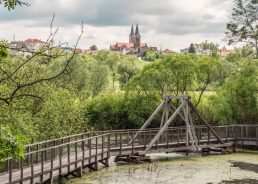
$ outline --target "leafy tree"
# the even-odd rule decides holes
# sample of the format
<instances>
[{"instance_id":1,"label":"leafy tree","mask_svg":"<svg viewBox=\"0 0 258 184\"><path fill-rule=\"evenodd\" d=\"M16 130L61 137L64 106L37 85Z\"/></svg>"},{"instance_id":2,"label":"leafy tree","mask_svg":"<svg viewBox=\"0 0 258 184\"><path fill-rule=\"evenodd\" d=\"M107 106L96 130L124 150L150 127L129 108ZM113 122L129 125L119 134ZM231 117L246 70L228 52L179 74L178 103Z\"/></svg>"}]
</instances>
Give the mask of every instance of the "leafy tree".
<instances>
[{"instance_id":1,"label":"leafy tree","mask_svg":"<svg viewBox=\"0 0 258 184\"><path fill-rule=\"evenodd\" d=\"M115 82L117 79L117 70L118 64L121 60L121 58L118 54L112 53L110 53L106 59L102 62L100 63L103 63L108 66L111 72L112 76L111 75L112 79L112 86L114 90L115 87Z\"/></svg>"},{"instance_id":2,"label":"leafy tree","mask_svg":"<svg viewBox=\"0 0 258 184\"><path fill-rule=\"evenodd\" d=\"M190 53L196 53L196 49L193 43L191 43L189 48L188 51Z\"/></svg>"},{"instance_id":3,"label":"leafy tree","mask_svg":"<svg viewBox=\"0 0 258 184\"><path fill-rule=\"evenodd\" d=\"M252 46L247 44L248 45L243 46L241 50L241 53L242 57L246 57L253 56L254 53L253 48Z\"/></svg>"},{"instance_id":4,"label":"leafy tree","mask_svg":"<svg viewBox=\"0 0 258 184\"><path fill-rule=\"evenodd\" d=\"M0 41L0 62L3 58L4 59L8 56L8 52L6 47L7 43L4 41Z\"/></svg>"},{"instance_id":5,"label":"leafy tree","mask_svg":"<svg viewBox=\"0 0 258 184\"><path fill-rule=\"evenodd\" d=\"M229 44L237 43L239 42L243 42L251 45L255 48L256 52L256 56L258 59L258 25L257 27L258 17L257 13L258 1L256 0L235 0L235 6L232 13L231 17L231 21L227 24L227 30L226 35Z\"/></svg>"},{"instance_id":6,"label":"leafy tree","mask_svg":"<svg viewBox=\"0 0 258 184\"><path fill-rule=\"evenodd\" d=\"M198 96L198 97L197 101L195 105L198 106L201 101L202 97L204 93L208 88L211 83L214 82L218 75L217 71L220 64L216 58L212 57L203 56L197 61L195 65L196 67L195 71L196 73L196 83L198 87L198 89L197 89L200 93Z\"/></svg>"},{"instance_id":7,"label":"leafy tree","mask_svg":"<svg viewBox=\"0 0 258 184\"><path fill-rule=\"evenodd\" d=\"M129 57L131 58L126 57L118 66L118 67L117 71L120 76L119 79L120 85L122 89L129 81L131 79L136 75L139 74L142 68L143 64L143 62L137 59L133 58Z\"/></svg>"},{"instance_id":8,"label":"leafy tree","mask_svg":"<svg viewBox=\"0 0 258 184\"><path fill-rule=\"evenodd\" d=\"M160 98L167 95L173 95L177 96L182 95L187 91L192 89L192 86L194 78L194 61L197 59L195 55L187 55L173 54L167 56L161 60L145 66L139 75L135 76L128 84L127 89L131 90L140 94L144 93L144 96L148 95L154 97L158 95Z\"/></svg>"},{"instance_id":9,"label":"leafy tree","mask_svg":"<svg viewBox=\"0 0 258 184\"><path fill-rule=\"evenodd\" d=\"M123 95L105 94L104 95L100 95L93 98L91 98L86 102L85 109L85 116L89 121L91 126L99 130L117 129L132 128L130 122L128 122L128 118L125 106L124 105L124 100Z\"/></svg>"},{"instance_id":10,"label":"leafy tree","mask_svg":"<svg viewBox=\"0 0 258 184\"><path fill-rule=\"evenodd\" d=\"M30 4L24 1L18 0L0 0L0 4L1 4L5 5L3 6L9 9L8 10L14 9L17 5L23 6L21 5L29 6Z\"/></svg>"},{"instance_id":11,"label":"leafy tree","mask_svg":"<svg viewBox=\"0 0 258 184\"><path fill-rule=\"evenodd\" d=\"M24 151L24 145L25 141L24 136L20 135L16 135L16 136L13 135L8 127L2 127L1 125L0 130L0 148L1 146L0 153L0 160L4 159L5 158L12 157L16 159L22 156L22 155Z\"/></svg>"},{"instance_id":12,"label":"leafy tree","mask_svg":"<svg viewBox=\"0 0 258 184\"><path fill-rule=\"evenodd\" d=\"M213 107L214 120L224 123L238 123L243 124L257 123L258 103L258 98L257 94L258 88L258 65L257 61L253 60L248 60L246 61L241 61L238 68L235 72L230 75L226 82L222 87L218 89L217 94L211 97L211 103Z\"/></svg>"},{"instance_id":13,"label":"leafy tree","mask_svg":"<svg viewBox=\"0 0 258 184\"><path fill-rule=\"evenodd\" d=\"M143 54L143 60L152 62L160 58L160 54L156 52L149 50L145 50Z\"/></svg>"},{"instance_id":14,"label":"leafy tree","mask_svg":"<svg viewBox=\"0 0 258 184\"><path fill-rule=\"evenodd\" d=\"M226 60L229 62L235 62L239 61L242 57L241 51L239 50L235 51L237 52L231 53L227 56L226 55Z\"/></svg>"},{"instance_id":15,"label":"leafy tree","mask_svg":"<svg viewBox=\"0 0 258 184\"><path fill-rule=\"evenodd\" d=\"M99 48L95 45L91 45L93 46L90 46L90 50L95 51L99 50L97 49Z\"/></svg>"},{"instance_id":16,"label":"leafy tree","mask_svg":"<svg viewBox=\"0 0 258 184\"><path fill-rule=\"evenodd\" d=\"M36 127L37 134L35 139L39 141L51 139L87 131L88 129L87 120L83 118L82 108L80 100L73 92L65 89L52 87L51 91L47 98L44 102L40 107L40 111L35 115L34 120L34 124Z\"/></svg>"},{"instance_id":17,"label":"leafy tree","mask_svg":"<svg viewBox=\"0 0 258 184\"><path fill-rule=\"evenodd\" d=\"M217 53L219 50L219 45L212 42L208 42L206 39L206 41L198 44L195 44L196 49L201 50L199 49L204 50L210 50L212 51L212 55L217 55Z\"/></svg>"}]
</instances>

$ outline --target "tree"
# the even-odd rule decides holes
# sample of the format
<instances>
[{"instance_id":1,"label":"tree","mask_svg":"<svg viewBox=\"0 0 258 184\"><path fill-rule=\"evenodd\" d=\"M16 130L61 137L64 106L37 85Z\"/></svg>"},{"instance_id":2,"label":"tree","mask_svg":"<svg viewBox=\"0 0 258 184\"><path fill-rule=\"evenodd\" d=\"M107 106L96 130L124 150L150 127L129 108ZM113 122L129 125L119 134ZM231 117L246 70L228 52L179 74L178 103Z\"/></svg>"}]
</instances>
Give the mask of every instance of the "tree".
<instances>
[{"instance_id":1,"label":"tree","mask_svg":"<svg viewBox=\"0 0 258 184\"><path fill-rule=\"evenodd\" d=\"M213 109L214 120L219 122L226 123L252 124L257 123L258 117L257 118L258 110L258 100L257 96L258 86L258 65L257 61L248 59L245 61L241 61L239 64L238 70L234 71L227 79L224 85L220 87L217 91L216 95L211 97L211 102Z\"/></svg>"},{"instance_id":2,"label":"tree","mask_svg":"<svg viewBox=\"0 0 258 184\"><path fill-rule=\"evenodd\" d=\"M119 79L120 85L122 89L129 81L131 79L136 75L139 74L142 68L143 64L143 62L137 59L130 57L131 58L127 58L118 65L118 67L117 71L120 76Z\"/></svg>"},{"instance_id":3,"label":"tree","mask_svg":"<svg viewBox=\"0 0 258 184\"><path fill-rule=\"evenodd\" d=\"M8 10L14 9L17 5L21 6L26 5L24 6L29 6L30 4L24 1L18 0L0 0L0 4L1 4L5 5L3 6L9 9Z\"/></svg>"},{"instance_id":4,"label":"tree","mask_svg":"<svg viewBox=\"0 0 258 184\"><path fill-rule=\"evenodd\" d=\"M198 44L195 44L196 49L200 50L198 49L206 50L210 50L212 51L212 55L216 55L219 50L219 45L212 42L208 42L206 39L206 41Z\"/></svg>"},{"instance_id":5,"label":"tree","mask_svg":"<svg viewBox=\"0 0 258 184\"><path fill-rule=\"evenodd\" d=\"M99 48L95 45L91 45L93 46L90 46L90 50L93 51L97 51L98 49Z\"/></svg>"},{"instance_id":6,"label":"tree","mask_svg":"<svg viewBox=\"0 0 258 184\"><path fill-rule=\"evenodd\" d=\"M188 51L190 53L196 53L196 49L193 43L191 43L189 48Z\"/></svg>"},{"instance_id":7,"label":"tree","mask_svg":"<svg viewBox=\"0 0 258 184\"><path fill-rule=\"evenodd\" d=\"M258 24L257 26L258 18L258 1L256 0L235 0L235 6L233 10L231 17L231 21L227 24L226 30L227 28L226 36L229 45L241 42L246 43L251 45L255 48L256 52L256 58L258 58Z\"/></svg>"},{"instance_id":8,"label":"tree","mask_svg":"<svg viewBox=\"0 0 258 184\"><path fill-rule=\"evenodd\" d=\"M3 134L0 137L1 147L0 152L5 152L4 147L10 145L9 153L0 155L0 160L3 159L2 156L13 156L20 155L20 149L25 142L19 135L26 135L28 141L31 142L33 138L29 139L30 135L27 130L33 131L33 117L37 112L40 105L44 101L47 91L44 87L47 84L53 83L62 76L69 73L69 65L76 55L75 51L83 32L83 23L81 29L81 33L78 38L73 52L68 53L61 49L57 49L53 46L51 46L50 41L54 38L58 31L58 29L52 32L52 26L54 19L54 15L51 22L49 38L46 41L45 46L36 51L31 51L31 55L27 58L9 55L6 51L9 49L16 51L23 51L18 48L11 48L8 44L0 43L0 107L1 111L0 122L0 128ZM6 142L6 140L13 141L10 143ZM60 67L54 67L57 63ZM17 145L17 149L14 147L10 147ZM18 153L14 153L16 149ZM10 150L14 148L14 151Z\"/></svg>"}]
</instances>

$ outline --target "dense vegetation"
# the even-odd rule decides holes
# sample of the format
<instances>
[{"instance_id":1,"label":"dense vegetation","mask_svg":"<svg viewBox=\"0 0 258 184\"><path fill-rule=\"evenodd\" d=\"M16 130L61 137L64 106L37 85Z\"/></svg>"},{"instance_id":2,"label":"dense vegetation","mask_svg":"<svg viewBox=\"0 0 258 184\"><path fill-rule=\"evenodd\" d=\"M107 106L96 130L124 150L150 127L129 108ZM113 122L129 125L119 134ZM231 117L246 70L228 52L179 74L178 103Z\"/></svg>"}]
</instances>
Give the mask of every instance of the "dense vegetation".
<instances>
[{"instance_id":1,"label":"dense vegetation","mask_svg":"<svg viewBox=\"0 0 258 184\"><path fill-rule=\"evenodd\" d=\"M245 2L241 0L235 0L236 6L233 10L231 21L227 26L229 43L242 42L248 43L246 46L225 58L220 58L216 55L218 46L207 42L200 44L191 44L189 50L190 54L173 54L165 55L151 51L143 53L143 61L133 57L123 56L105 51L101 51L96 56L82 55L72 53L64 54L58 49L52 49L48 52L42 51L35 53L30 57L16 56L9 53L4 42L0 44L0 148L0 159L10 156L19 157L22 153L24 144L31 142L40 141L86 131L128 128L138 128L149 116L165 95L190 95L195 105L210 123L227 124L237 123L248 124L254 124L258 122L258 60L253 58L258 57L257 26L253 28L253 24L257 22L257 1L249 0ZM12 10L16 5L29 5L22 1L0 0L0 4ZM202 56L196 55L196 49L212 49L212 56ZM91 50L96 50L97 46L92 46ZM254 47L256 52L252 51Z\"/></svg>"},{"instance_id":2,"label":"dense vegetation","mask_svg":"<svg viewBox=\"0 0 258 184\"><path fill-rule=\"evenodd\" d=\"M12 149L7 152L0 153L1 158L14 153L19 154L22 149L22 144L49 139L85 131L130 128L137 128L145 121L161 100L163 95L190 95L196 106L211 123L227 124L232 123L256 123L258 119L258 62L250 56L245 57L240 53L236 61L232 60L233 55L226 58L207 56L199 56L195 54L177 54L163 55L153 62L145 62L133 57L117 55L108 51L101 51L96 56L76 55L69 64L68 70L57 78L25 89L19 92L20 97L14 98L7 103L2 99L0 104L1 114L0 118L1 124L1 144ZM63 64L60 58L47 62L44 57L36 57L28 64L24 65L22 70L15 75L14 79L21 83L49 75L56 72ZM24 58L10 55L2 49L1 53L0 67L6 69L10 73L23 62ZM2 80L0 86L1 98L11 92L14 84ZM31 94L31 96L22 96L22 94Z\"/></svg>"}]
</instances>

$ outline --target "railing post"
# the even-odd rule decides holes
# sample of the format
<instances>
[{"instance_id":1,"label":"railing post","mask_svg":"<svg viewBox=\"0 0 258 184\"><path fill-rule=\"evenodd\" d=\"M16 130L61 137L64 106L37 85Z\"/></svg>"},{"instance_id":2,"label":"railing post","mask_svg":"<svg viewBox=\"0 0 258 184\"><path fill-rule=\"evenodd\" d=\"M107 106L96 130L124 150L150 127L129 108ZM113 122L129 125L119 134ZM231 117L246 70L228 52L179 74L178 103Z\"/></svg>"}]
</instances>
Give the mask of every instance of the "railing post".
<instances>
[{"instance_id":1,"label":"railing post","mask_svg":"<svg viewBox=\"0 0 258 184\"><path fill-rule=\"evenodd\" d=\"M132 142L132 155L134 155L134 145L135 139L134 138L134 134L132 132L132 140L131 138Z\"/></svg>"},{"instance_id":2,"label":"railing post","mask_svg":"<svg viewBox=\"0 0 258 184\"><path fill-rule=\"evenodd\" d=\"M210 130L208 128L208 144L210 144Z\"/></svg>"},{"instance_id":3,"label":"railing post","mask_svg":"<svg viewBox=\"0 0 258 184\"><path fill-rule=\"evenodd\" d=\"M24 176L23 169L23 158L20 158L20 167L21 173L20 178L22 184L23 181L23 174Z\"/></svg>"},{"instance_id":4,"label":"railing post","mask_svg":"<svg viewBox=\"0 0 258 184\"><path fill-rule=\"evenodd\" d=\"M77 145L77 141L75 144L75 167L77 170L78 162L78 154Z\"/></svg>"},{"instance_id":5,"label":"railing post","mask_svg":"<svg viewBox=\"0 0 258 184\"><path fill-rule=\"evenodd\" d=\"M228 127L226 125L226 130L225 128L226 134L226 142L228 142Z\"/></svg>"},{"instance_id":6,"label":"railing post","mask_svg":"<svg viewBox=\"0 0 258 184\"><path fill-rule=\"evenodd\" d=\"M88 143L89 151L89 166L91 163L91 139L88 139Z\"/></svg>"},{"instance_id":7,"label":"railing post","mask_svg":"<svg viewBox=\"0 0 258 184\"><path fill-rule=\"evenodd\" d=\"M110 158L110 134L108 134L108 158Z\"/></svg>"},{"instance_id":8,"label":"railing post","mask_svg":"<svg viewBox=\"0 0 258 184\"><path fill-rule=\"evenodd\" d=\"M104 148L104 144L105 142L103 134L102 136L102 142L101 147L101 151L102 155L101 153L101 158L103 161Z\"/></svg>"},{"instance_id":9,"label":"railing post","mask_svg":"<svg viewBox=\"0 0 258 184\"><path fill-rule=\"evenodd\" d=\"M146 137L147 137L146 134L148 132L144 131L144 150L146 147L147 142Z\"/></svg>"},{"instance_id":10,"label":"railing post","mask_svg":"<svg viewBox=\"0 0 258 184\"><path fill-rule=\"evenodd\" d=\"M169 148L169 139L168 134L169 136L169 130L166 130L166 137L167 149Z\"/></svg>"},{"instance_id":11,"label":"railing post","mask_svg":"<svg viewBox=\"0 0 258 184\"><path fill-rule=\"evenodd\" d=\"M243 133L244 135L243 126L241 126L241 136L242 142L241 140L242 144L242 148L244 151L244 137Z\"/></svg>"},{"instance_id":12,"label":"railing post","mask_svg":"<svg viewBox=\"0 0 258 184\"><path fill-rule=\"evenodd\" d=\"M39 148L39 144L36 145L37 154L36 152L36 158L38 164L39 162L39 152L38 154Z\"/></svg>"},{"instance_id":13,"label":"railing post","mask_svg":"<svg viewBox=\"0 0 258 184\"><path fill-rule=\"evenodd\" d=\"M41 151L41 170L40 181L43 182L44 176L44 155L45 151Z\"/></svg>"},{"instance_id":14,"label":"railing post","mask_svg":"<svg viewBox=\"0 0 258 184\"><path fill-rule=\"evenodd\" d=\"M118 146L117 141L118 141L117 136L117 132L115 132L115 146L117 147Z\"/></svg>"},{"instance_id":15,"label":"railing post","mask_svg":"<svg viewBox=\"0 0 258 184\"><path fill-rule=\"evenodd\" d=\"M63 146L60 146L59 149L59 176L63 175L62 174L62 158L63 150Z\"/></svg>"},{"instance_id":16,"label":"railing post","mask_svg":"<svg viewBox=\"0 0 258 184\"><path fill-rule=\"evenodd\" d=\"M44 153L45 161L47 161L47 151L45 150L45 155ZM47 144L46 142L44 148L45 146L45 149L47 149Z\"/></svg>"},{"instance_id":17,"label":"railing post","mask_svg":"<svg viewBox=\"0 0 258 184\"><path fill-rule=\"evenodd\" d=\"M70 140L69 143L67 145L67 150L68 158L67 156L68 162L68 172L70 172Z\"/></svg>"},{"instance_id":18,"label":"railing post","mask_svg":"<svg viewBox=\"0 0 258 184\"><path fill-rule=\"evenodd\" d=\"M256 147L258 150L258 126L256 126Z\"/></svg>"},{"instance_id":19,"label":"railing post","mask_svg":"<svg viewBox=\"0 0 258 184\"><path fill-rule=\"evenodd\" d=\"M31 183L33 184L34 182L34 167L33 158L33 154L29 154L30 156L30 161L31 165L30 163L31 167Z\"/></svg>"},{"instance_id":20,"label":"railing post","mask_svg":"<svg viewBox=\"0 0 258 184\"><path fill-rule=\"evenodd\" d=\"M119 155L121 155L122 151L122 133L120 133L119 136L120 143L119 146L120 144Z\"/></svg>"},{"instance_id":21,"label":"railing post","mask_svg":"<svg viewBox=\"0 0 258 184\"><path fill-rule=\"evenodd\" d=\"M13 163L12 158L8 160L8 164L9 176L9 184L12 184L12 165Z\"/></svg>"},{"instance_id":22,"label":"railing post","mask_svg":"<svg viewBox=\"0 0 258 184\"><path fill-rule=\"evenodd\" d=\"M51 158L51 166L50 177L51 181L53 177L53 163L54 157L53 159L54 155L54 148L51 148L51 154L50 152Z\"/></svg>"},{"instance_id":23,"label":"railing post","mask_svg":"<svg viewBox=\"0 0 258 184\"><path fill-rule=\"evenodd\" d=\"M95 158L95 169L98 170L98 137L96 137L96 146L95 155L96 153Z\"/></svg>"},{"instance_id":24,"label":"railing post","mask_svg":"<svg viewBox=\"0 0 258 184\"><path fill-rule=\"evenodd\" d=\"M180 129L178 127L177 132L177 144L179 148L180 138Z\"/></svg>"},{"instance_id":25,"label":"railing post","mask_svg":"<svg viewBox=\"0 0 258 184\"><path fill-rule=\"evenodd\" d=\"M82 167L86 166L85 165L84 161L85 163L85 140L83 140L82 143Z\"/></svg>"}]
</instances>

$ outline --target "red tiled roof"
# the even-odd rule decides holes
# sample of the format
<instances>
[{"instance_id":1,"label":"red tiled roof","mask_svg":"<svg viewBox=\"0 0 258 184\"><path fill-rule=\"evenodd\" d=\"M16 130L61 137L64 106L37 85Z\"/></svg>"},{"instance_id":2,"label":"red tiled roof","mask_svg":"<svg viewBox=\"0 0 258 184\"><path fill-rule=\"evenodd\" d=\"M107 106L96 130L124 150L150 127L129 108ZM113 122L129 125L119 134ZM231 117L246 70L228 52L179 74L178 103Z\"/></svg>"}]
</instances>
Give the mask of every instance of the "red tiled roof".
<instances>
[{"instance_id":1,"label":"red tiled roof","mask_svg":"<svg viewBox=\"0 0 258 184\"><path fill-rule=\"evenodd\" d=\"M236 52L233 50L220 50L218 53L219 56L224 57L228 56L230 54Z\"/></svg>"},{"instance_id":2,"label":"red tiled roof","mask_svg":"<svg viewBox=\"0 0 258 184\"><path fill-rule=\"evenodd\" d=\"M25 43L47 43L45 42L44 42L38 39L28 39L23 42Z\"/></svg>"},{"instance_id":3,"label":"red tiled roof","mask_svg":"<svg viewBox=\"0 0 258 184\"><path fill-rule=\"evenodd\" d=\"M141 43L140 47L143 48L144 47L148 47L147 44L148 43Z\"/></svg>"}]
</instances>

